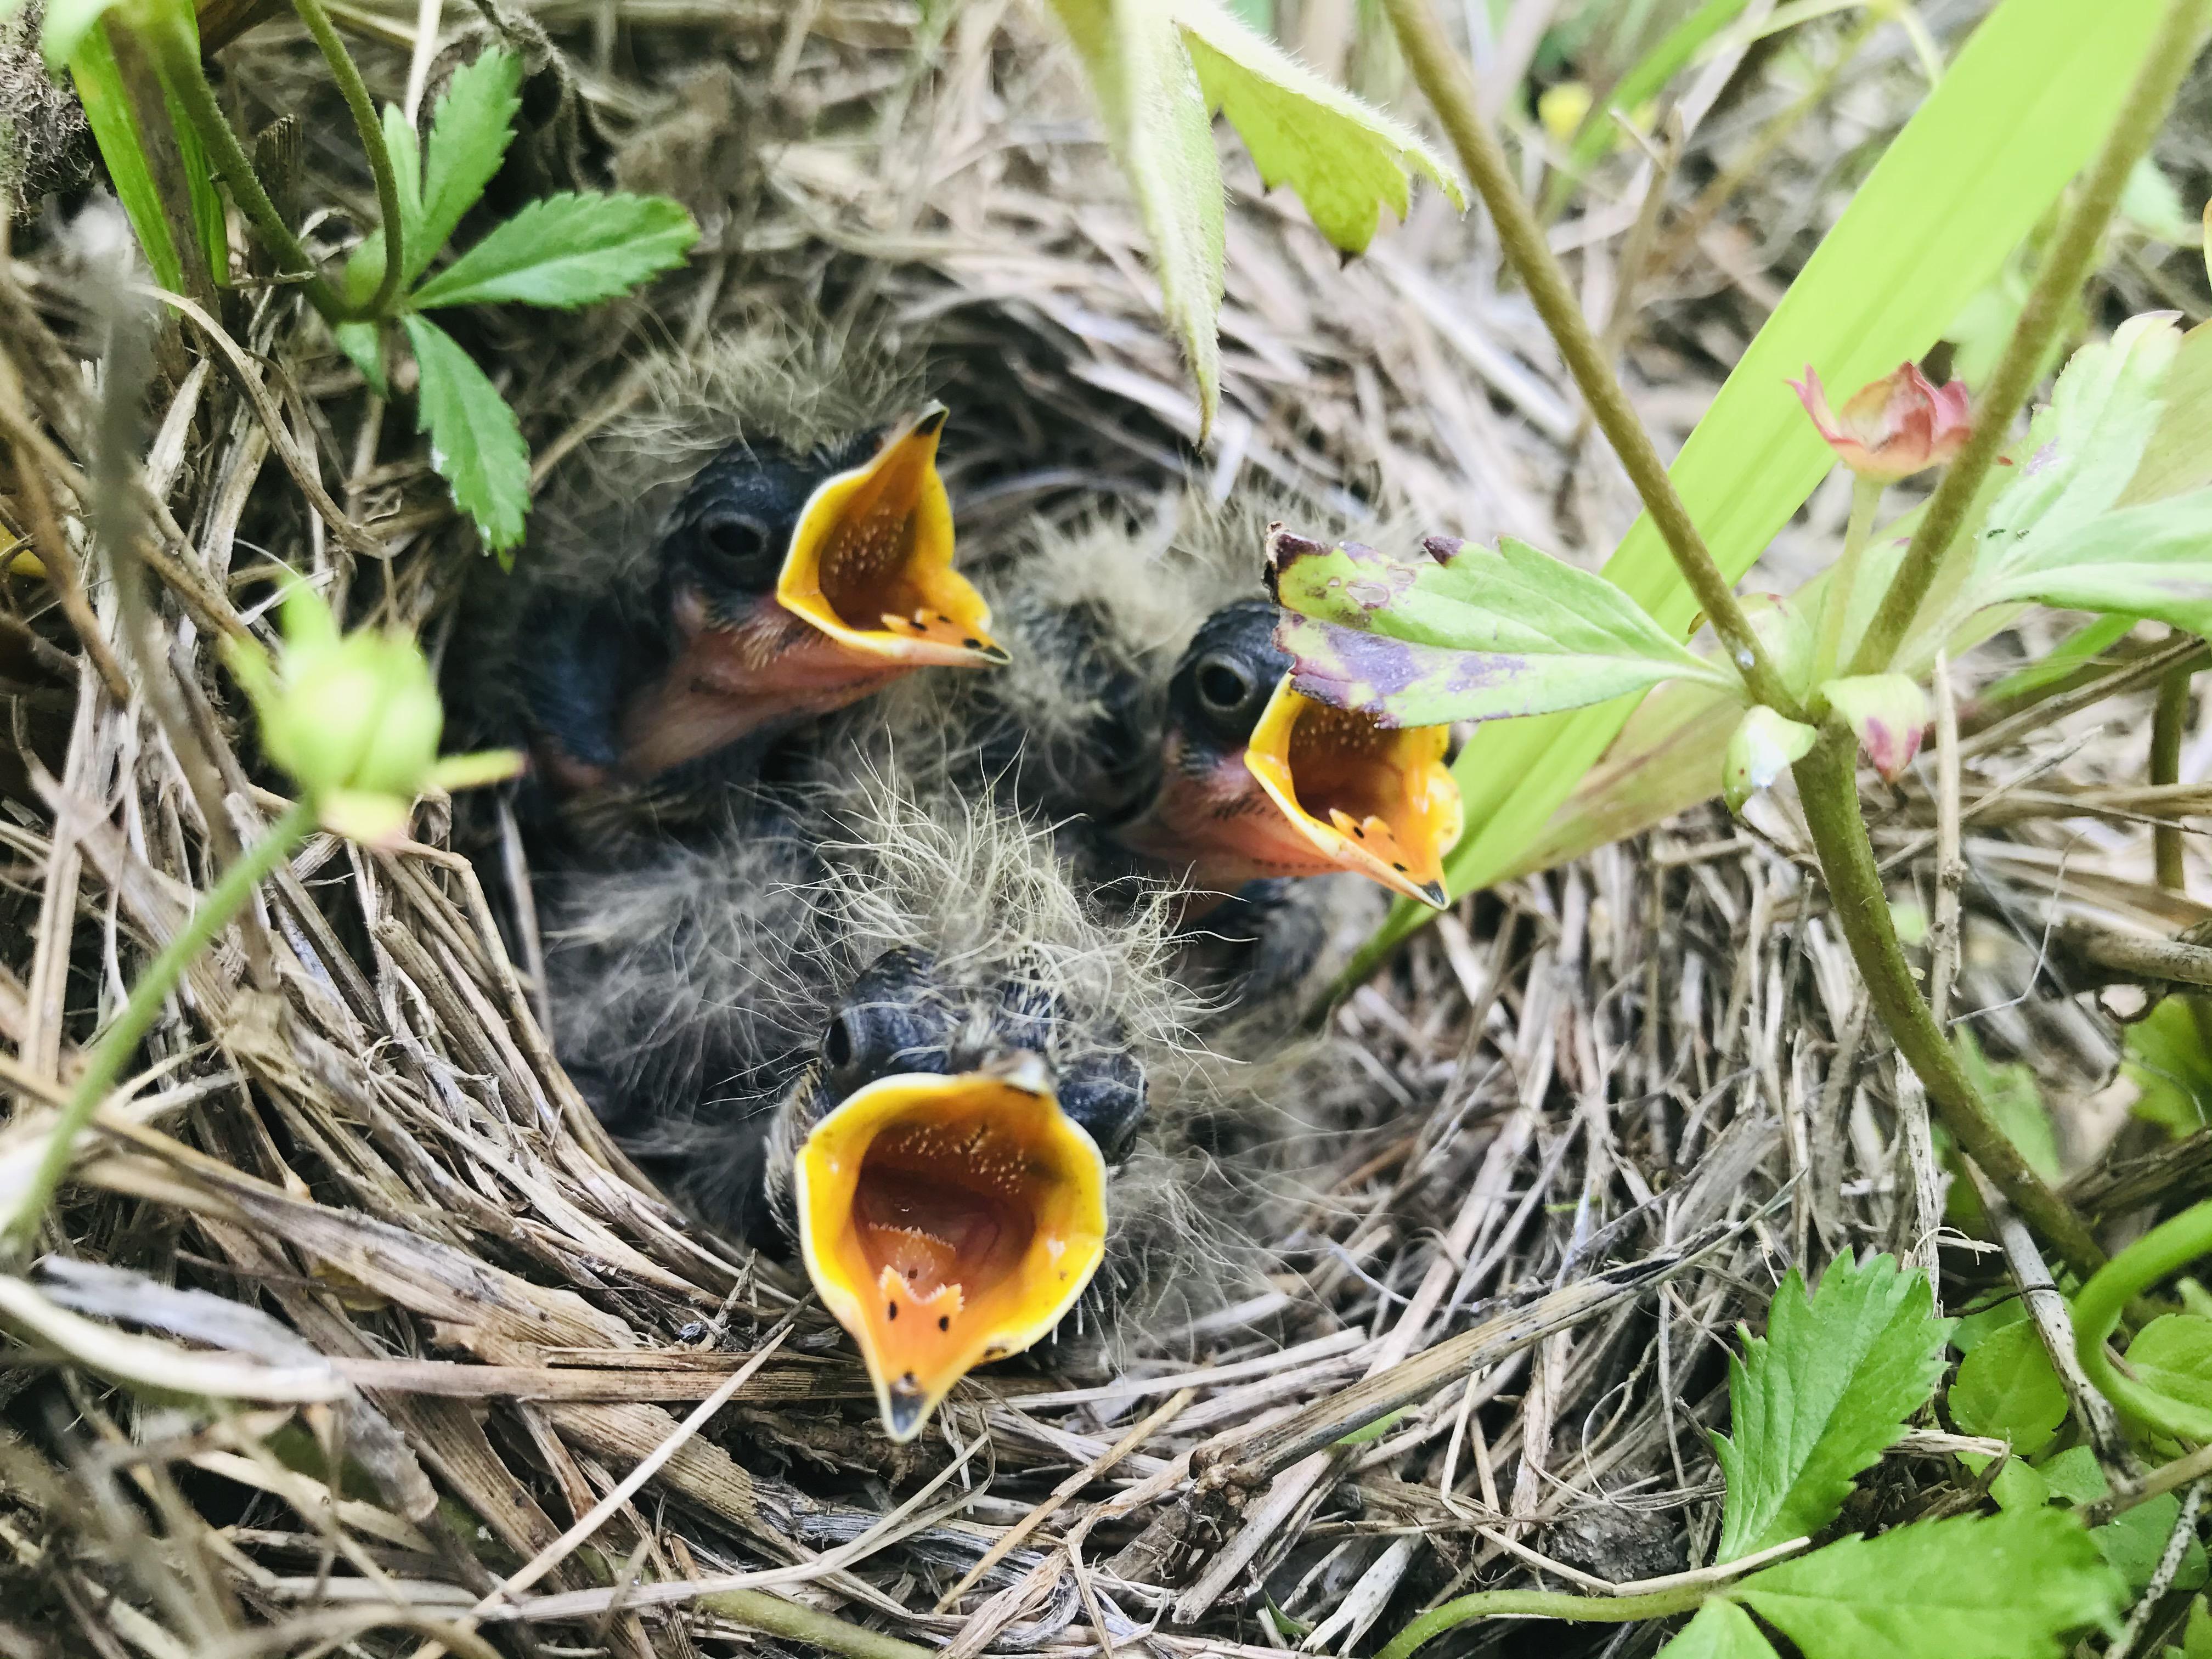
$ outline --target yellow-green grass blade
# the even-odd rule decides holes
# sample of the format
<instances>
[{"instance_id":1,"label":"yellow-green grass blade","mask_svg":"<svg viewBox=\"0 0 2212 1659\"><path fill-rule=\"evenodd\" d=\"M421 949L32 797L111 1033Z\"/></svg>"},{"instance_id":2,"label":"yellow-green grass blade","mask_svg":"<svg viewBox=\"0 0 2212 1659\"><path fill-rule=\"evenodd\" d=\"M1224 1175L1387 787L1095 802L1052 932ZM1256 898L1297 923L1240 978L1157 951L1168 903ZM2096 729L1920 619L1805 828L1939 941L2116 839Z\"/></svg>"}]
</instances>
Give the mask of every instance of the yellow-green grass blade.
<instances>
[{"instance_id":1,"label":"yellow-green grass blade","mask_svg":"<svg viewBox=\"0 0 2212 1659\"><path fill-rule=\"evenodd\" d=\"M1819 483L1833 460L1784 382L1813 363L1830 386L1847 391L1924 353L1972 295L1987 283L2088 158L2117 112L2160 15L2158 0L2110 0L2087 27L2077 0L2007 0L1968 40L1950 70L1894 142L1744 356L1684 447L1671 476L1723 570L1740 577ZM1446 864L1454 894L1481 888L1518 866L1557 808L1628 719L1634 698L1558 715L1491 723L1479 729L1456 765L1471 830ZM1605 571L1665 624L1687 632L1696 605L1648 518L1638 520ZM1358 976L1432 912L1402 902L1346 974Z\"/></svg>"}]
</instances>

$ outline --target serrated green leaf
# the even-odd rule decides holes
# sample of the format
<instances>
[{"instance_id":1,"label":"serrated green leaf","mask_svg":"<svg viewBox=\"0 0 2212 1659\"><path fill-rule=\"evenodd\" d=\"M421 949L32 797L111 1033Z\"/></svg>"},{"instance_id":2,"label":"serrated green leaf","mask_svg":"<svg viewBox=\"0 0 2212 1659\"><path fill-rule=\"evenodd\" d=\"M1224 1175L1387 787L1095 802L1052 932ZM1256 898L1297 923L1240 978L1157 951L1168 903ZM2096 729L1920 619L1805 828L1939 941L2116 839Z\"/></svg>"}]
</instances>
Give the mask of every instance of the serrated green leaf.
<instances>
[{"instance_id":1,"label":"serrated green leaf","mask_svg":"<svg viewBox=\"0 0 2212 1659\"><path fill-rule=\"evenodd\" d=\"M484 50L471 63L455 71L434 107L423 168L419 227L411 227L405 252L405 282L410 286L432 263L497 172L513 136L524 68L517 53L495 47Z\"/></svg>"},{"instance_id":2,"label":"serrated green leaf","mask_svg":"<svg viewBox=\"0 0 2212 1659\"><path fill-rule=\"evenodd\" d=\"M2207 1054L2199 1025L2188 1003L2179 997L2163 1000L2147 1018L2126 1027L2124 1073L2142 1091L2131 1110L2135 1115L2164 1125L2173 1135L2187 1135L2212 1124L2212 1055Z\"/></svg>"},{"instance_id":3,"label":"serrated green leaf","mask_svg":"<svg viewBox=\"0 0 2212 1659\"><path fill-rule=\"evenodd\" d=\"M335 323L331 329L334 343L356 366L373 392L379 397L388 398L390 394L382 358L381 324L368 321Z\"/></svg>"},{"instance_id":4,"label":"serrated green leaf","mask_svg":"<svg viewBox=\"0 0 2212 1659\"><path fill-rule=\"evenodd\" d=\"M58 76L68 68L100 19L117 3L117 0L48 0L41 20L40 40L41 54L50 72Z\"/></svg>"},{"instance_id":5,"label":"serrated green leaf","mask_svg":"<svg viewBox=\"0 0 2212 1659\"><path fill-rule=\"evenodd\" d=\"M451 487L456 504L473 519L488 549L498 553L520 542L529 503L529 453L514 415L501 394L457 342L426 318L411 314L402 318L419 370L417 429L429 434L432 465Z\"/></svg>"},{"instance_id":6,"label":"serrated green leaf","mask_svg":"<svg viewBox=\"0 0 2212 1659\"><path fill-rule=\"evenodd\" d=\"M1278 641L1292 655L1297 689L1329 703L1370 712L1393 726L1427 726L1458 720L1480 720L1577 707L1683 675L1734 682L1725 671L1698 657L1659 629L1611 583L1507 538L1497 550L1432 537L1423 556L1405 559L1354 543L1330 547L1284 532L1271 538L1268 581L1285 611Z\"/></svg>"},{"instance_id":7,"label":"serrated green leaf","mask_svg":"<svg viewBox=\"0 0 2212 1659\"><path fill-rule=\"evenodd\" d=\"M623 194L562 194L530 203L413 293L412 304L422 309L469 304L515 302L566 309L615 297L680 263L699 234L687 210L670 198Z\"/></svg>"},{"instance_id":8,"label":"serrated green leaf","mask_svg":"<svg viewBox=\"0 0 2212 1659\"><path fill-rule=\"evenodd\" d=\"M2032 600L2057 607L2153 618L2200 635L2212 634L2212 489L2104 514L2060 544L2039 544L2032 550L2008 557L1986 574L1985 594L1992 599Z\"/></svg>"},{"instance_id":9,"label":"serrated green leaf","mask_svg":"<svg viewBox=\"0 0 2212 1659\"><path fill-rule=\"evenodd\" d=\"M1464 211L1466 193L1456 174L1412 130L1328 82L1209 0L1175 0L1172 10L1209 108L1220 111L1242 137L1267 188L1286 183L1297 195L1318 228L1340 250L1358 253L1372 240L1383 206L1401 220L1408 208L1411 172L1425 173Z\"/></svg>"},{"instance_id":10,"label":"serrated green leaf","mask_svg":"<svg viewBox=\"0 0 2212 1659\"><path fill-rule=\"evenodd\" d=\"M1132 190L1152 247L1165 323L1182 344L1197 386L1202 437L1218 409L1220 360L1218 329L1225 255L1224 191L1203 90L1181 37L1159 0L1051 0L1083 65L1111 146Z\"/></svg>"},{"instance_id":11,"label":"serrated green leaf","mask_svg":"<svg viewBox=\"0 0 2212 1659\"><path fill-rule=\"evenodd\" d=\"M1729 1601L1717 1600L1707 1601L1692 1620L1660 1650L1656 1659L1776 1659L1775 1650L1746 1613Z\"/></svg>"},{"instance_id":12,"label":"serrated green leaf","mask_svg":"<svg viewBox=\"0 0 2212 1659\"><path fill-rule=\"evenodd\" d=\"M1968 299L1992 278L2095 148L2121 105L2162 10L2157 0L2118 0L2100 10L2096 29L2080 28L2077 0L2004 0L1966 40L1941 82L1885 154L1737 364L1669 472L1724 574L1741 576L1832 467L1832 455L1797 409L1784 380L1816 362L1833 384L1854 386L1923 354ZM1618 732L1635 705L1626 700L1535 722L1493 725L1476 732L1456 763L1470 830L1447 866L1454 894L1485 886L1523 863L1553 814ZM1606 571L1665 627L1686 631L1698 607L1646 520L1625 538ZM1346 974L1357 975L1428 914L1407 902ZM1707 757L1686 768L1708 789L1734 719L1721 722Z\"/></svg>"},{"instance_id":13,"label":"serrated green leaf","mask_svg":"<svg viewBox=\"0 0 2212 1659\"><path fill-rule=\"evenodd\" d=\"M1856 1478L1905 1432L1905 1419L1926 1402L1942 1372L1951 1322L1936 1316L1928 1281L1882 1255L1858 1263L1845 1256L1832 1263L1811 1297L1794 1267L1771 1301L1766 1336L1747 1340L1745 1353L1730 1360L1731 1436L1715 1437L1727 1489L1718 1561L1733 1560L1799 1536L1817 1533L1835 1518Z\"/></svg>"},{"instance_id":14,"label":"serrated green leaf","mask_svg":"<svg viewBox=\"0 0 2212 1659\"><path fill-rule=\"evenodd\" d=\"M2190 1314L2170 1314L2155 1318L2137 1334L2126 1351L2130 1367L2141 1384L2169 1397L2212 1411L2212 1322Z\"/></svg>"},{"instance_id":15,"label":"serrated green leaf","mask_svg":"<svg viewBox=\"0 0 2212 1659\"><path fill-rule=\"evenodd\" d=\"M1949 1390L1948 1400L1952 1422L1959 1432L2007 1440L2018 1457L2032 1456L2049 1443L2067 1413L2067 1398L2034 1326L2026 1320L2008 1326L1974 1347L1966 1356Z\"/></svg>"},{"instance_id":16,"label":"serrated green leaf","mask_svg":"<svg viewBox=\"0 0 2212 1659\"><path fill-rule=\"evenodd\" d=\"M1788 1636L1810 1659L2061 1659L2065 1633L2110 1623L2119 1604L2120 1585L2078 1522L2059 1510L2039 1508L1915 1523L1873 1539L1850 1538L1752 1575L1732 1593Z\"/></svg>"}]
</instances>

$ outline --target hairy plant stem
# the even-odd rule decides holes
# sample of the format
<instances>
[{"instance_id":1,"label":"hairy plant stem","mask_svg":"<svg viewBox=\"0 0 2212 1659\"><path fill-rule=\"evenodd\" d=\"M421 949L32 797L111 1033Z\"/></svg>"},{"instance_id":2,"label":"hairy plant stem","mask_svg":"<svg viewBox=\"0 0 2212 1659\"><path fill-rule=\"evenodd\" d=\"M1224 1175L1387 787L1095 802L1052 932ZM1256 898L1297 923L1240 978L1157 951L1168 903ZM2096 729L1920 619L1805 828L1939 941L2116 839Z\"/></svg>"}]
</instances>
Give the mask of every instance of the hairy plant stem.
<instances>
[{"instance_id":1,"label":"hairy plant stem","mask_svg":"<svg viewBox=\"0 0 2212 1659\"><path fill-rule=\"evenodd\" d=\"M169 86L202 141L216 168L266 250L276 259L283 276L299 279L307 300L327 321L344 320L344 309L338 296L274 206L217 101L202 67L198 46L182 24L159 21L138 37L160 66Z\"/></svg>"},{"instance_id":2,"label":"hairy plant stem","mask_svg":"<svg viewBox=\"0 0 2212 1659\"><path fill-rule=\"evenodd\" d=\"M48 1139L39 1165L0 1231L0 1261L19 1262L33 1246L46 1209L67 1171L77 1139L159 1016L166 1000L195 958L211 944L250 899L259 884L307 834L315 820L312 808L301 802L292 806L222 875L169 943L160 951L135 983L124 1007L95 1043Z\"/></svg>"},{"instance_id":3,"label":"hairy plant stem","mask_svg":"<svg viewBox=\"0 0 2212 1659\"><path fill-rule=\"evenodd\" d=\"M357 68L342 42L321 0L294 0L295 9L324 55L346 103L368 157L375 185L384 238L385 265L380 284L368 301L349 315L358 319L380 319L398 296L404 276L403 226L397 179L392 159L374 103Z\"/></svg>"},{"instance_id":4,"label":"hairy plant stem","mask_svg":"<svg viewBox=\"0 0 2212 1659\"><path fill-rule=\"evenodd\" d=\"M2170 670L2160 680L2153 716L2148 758L2148 781L2154 786L2171 786L2179 781L2179 761L2188 715L2191 706L2191 671L2187 665ZM2183 834L2179 823L2160 822L2154 829L2154 877L2160 886L2176 893L2186 890ZM2174 639L2186 638L2177 630Z\"/></svg>"},{"instance_id":5,"label":"hairy plant stem","mask_svg":"<svg viewBox=\"0 0 2212 1659\"><path fill-rule=\"evenodd\" d=\"M1875 515L1886 485L1880 480L1855 475L1851 504L1843 550L1832 574L1823 603L1815 650L1813 684L1816 686L1834 675L1840 656L1848 612L1866 546L1871 538Z\"/></svg>"},{"instance_id":6,"label":"hairy plant stem","mask_svg":"<svg viewBox=\"0 0 2212 1659\"><path fill-rule=\"evenodd\" d=\"M1615 1596L1589 1595L1545 1591L1503 1590L1479 1592L1452 1600L1413 1620L1381 1651L1376 1659L1406 1659L1423 1644L1455 1626L1479 1619L1498 1616L1531 1616L1585 1622L1627 1623L1692 1612L1719 1591L1713 1584L1696 1584L1643 1595Z\"/></svg>"},{"instance_id":7,"label":"hairy plant stem","mask_svg":"<svg viewBox=\"0 0 2212 1659\"><path fill-rule=\"evenodd\" d=\"M1472 71L1446 35L1432 0L1382 0L1394 31L1418 84L1441 118L1461 162L1492 216L1506 258L1526 288L1589 407L1592 418L1613 448L1684 577L1754 699L1794 718L1802 718L1799 702L1779 677L1668 476L1667 469L1608 363L1528 203L1520 191L1504 149L1481 114Z\"/></svg>"},{"instance_id":8,"label":"hairy plant stem","mask_svg":"<svg viewBox=\"0 0 2212 1659\"><path fill-rule=\"evenodd\" d=\"M2206 1200L2165 1221L2122 1251L2089 1279L2075 1299L2073 1310L2077 1357L2088 1380L2126 1415L2167 1437L2200 1443L2212 1442L2212 1409L2162 1395L2118 1372L2105 1346L2130 1302L2153 1285L2212 1251L2212 1200Z\"/></svg>"},{"instance_id":9,"label":"hairy plant stem","mask_svg":"<svg viewBox=\"0 0 2212 1659\"><path fill-rule=\"evenodd\" d=\"M1861 809L1856 784L1855 736L1845 721L1831 716L1814 748L1792 768L1814 845L1834 902L1837 919L1868 988L1870 1001L1922 1084L1940 1119L1956 1141L2004 1194L2017 1212L2078 1273L2086 1276L2104 1266L2105 1257L2080 1217L2035 1173L1983 1102L1924 1001L1899 944Z\"/></svg>"},{"instance_id":10,"label":"hairy plant stem","mask_svg":"<svg viewBox=\"0 0 2212 1659\"><path fill-rule=\"evenodd\" d=\"M2080 291L2131 172L2149 145L2191 64L2209 0L2169 0L2148 52L2041 266L2000 362L1973 410L1972 435L1941 480L1848 671L1854 676L1886 672L1946 562L1972 545L1958 537L1967 513L2031 390L2068 309Z\"/></svg>"}]
</instances>

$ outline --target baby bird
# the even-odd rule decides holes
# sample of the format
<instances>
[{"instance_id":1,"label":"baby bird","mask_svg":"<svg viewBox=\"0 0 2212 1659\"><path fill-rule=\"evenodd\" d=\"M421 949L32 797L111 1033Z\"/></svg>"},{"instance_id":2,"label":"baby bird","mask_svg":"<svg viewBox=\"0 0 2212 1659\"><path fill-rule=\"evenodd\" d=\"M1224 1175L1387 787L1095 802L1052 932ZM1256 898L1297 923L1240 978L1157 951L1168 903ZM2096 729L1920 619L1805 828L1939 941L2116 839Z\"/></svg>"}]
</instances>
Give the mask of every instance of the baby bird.
<instances>
[{"instance_id":1,"label":"baby bird","mask_svg":"<svg viewBox=\"0 0 2212 1659\"><path fill-rule=\"evenodd\" d=\"M827 335L761 325L649 367L641 413L617 422L574 458L535 519L520 599L504 585L491 599L501 620L469 642L465 702L497 708L509 732L526 738L538 792L556 801L616 794L662 803L717 781L748 781L777 738L809 718L848 705L921 666L984 667L1005 663L981 597L953 568L954 525L935 457L947 411L921 396L910 377Z\"/></svg>"},{"instance_id":2,"label":"baby bird","mask_svg":"<svg viewBox=\"0 0 2212 1659\"><path fill-rule=\"evenodd\" d=\"M737 815L714 837L665 842L619 869L563 871L545 901L553 1025L563 1062L617 1136L697 1219L764 1249L798 1254L825 1305L851 1334L872 1380L887 1433L911 1439L951 1388L974 1365L1025 1349L1053 1331L1084 1297L1124 1279L1115 1255L1155 1234L1115 1197L1147 1112L1149 1076L1173 1061L1182 1009L1164 969L1166 930L1157 905L1104 924L1072 885L1047 841L969 803L924 807L878 781L862 779L776 827Z\"/></svg>"},{"instance_id":3,"label":"baby bird","mask_svg":"<svg viewBox=\"0 0 2212 1659\"><path fill-rule=\"evenodd\" d=\"M1441 861L1461 832L1458 791L1444 763L1445 730L1393 731L1307 699L1289 686L1290 659L1273 641L1275 609L1258 591L1271 501L1244 495L1223 507L1191 498L1173 521L1143 535L1104 519L1072 533L1040 531L1029 544L985 566L1012 665L991 677L941 677L851 714L821 746L817 766L835 772L857 751L973 797L988 795L1053 826L1081 882L1104 896L1151 892L1163 881L1182 884L1188 976L1234 1003L1247 1003L1301 980L1334 926L1329 890L1289 878L1351 871L1426 903L1446 902Z\"/></svg>"}]
</instances>

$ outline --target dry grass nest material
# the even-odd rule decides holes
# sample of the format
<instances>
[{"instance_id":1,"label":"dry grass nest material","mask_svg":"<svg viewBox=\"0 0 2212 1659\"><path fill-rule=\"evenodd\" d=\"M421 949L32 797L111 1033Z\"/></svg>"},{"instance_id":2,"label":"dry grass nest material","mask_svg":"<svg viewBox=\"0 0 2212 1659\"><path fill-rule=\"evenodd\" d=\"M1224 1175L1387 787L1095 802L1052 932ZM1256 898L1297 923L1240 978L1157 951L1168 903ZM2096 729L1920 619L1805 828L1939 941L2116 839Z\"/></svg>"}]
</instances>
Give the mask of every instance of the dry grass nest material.
<instances>
[{"instance_id":1,"label":"dry grass nest material","mask_svg":"<svg viewBox=\"0 0 2212 1659\"><path fill-rule=\"evenodd\" d=\"M1337 1013L1331 1034L1353 1083L1317 1129L1317 1176L1249 1297L1138 1335L1110 1376L1000 1367L965 1384L924 1443L888 1449L857 1363L789 1273L692 1232L627 1168L562 1074L533 1011L527 887L513 860L459 856L436 802L395 852L313 839L188 982L85 1147L29 1285L90 1322L0 1350L0 1649L148 1655L492 1650L683 1654L794 1638L1069 1656L1130 1644L1164 1656L1357 1648L1460 1586L1641 1579L1703 1559L1716 1523L1724 1340L1790 1265L1875 1246L1935 1262L1938 1162L1829 928L1785 807L1736 830L1707 817L1462 904ZM644 299L568 320L475 319L471 340L521 409L540 477L638 396L640 361L766 307L811 311L927 353L954 413L951 478L973 557L1035 515L1149 508L1182 489L1196 412L1174 349L1157 331L1137 221L1083 119L1079 90L1024 16L975 0L920 54L910 11L884 0L781 6L625 0L538 13L580 57L578 142L624 182L679 189L708 233L690 269ZM224 634L263 633L268 559L312 570L349 607L443 628L472 551L407 422L373 401L289 291L242 289L222 317L190 316L161 342L138 514L157 603L137 634L90 533L100 408L81 366L98 348L67 236L24 232L0 276L0 507L56 580L4 579L0 907L0 1182L28 1167L88 1039L225 856L275 812L210 647ZM1563 550L1608 546L1632 510L1483 233L1431 197L1365 260L1345 267L1287 204L1238 194L1231 218L1224 418L1199 474L1219 492L1249 471L1330 508L1361 500L1468 534L1505 530ZM2039 955L2055 903L2160 933L2204 914L2148 884L2142 823L2195 807L2113 792L2081 728L2111 705L1969 744L1967 855L1983 903L1958 993L1993 1049L2032 1054L2062 1098L2108 1100L2116 1040ZM1767 238L1726 216L1650 287L1630 360L1656 425L1679 434L1790 273L1807 202L1836 193L1818 125L1754 186L1794 203ZM231 52L233 86L307 120L310 203L369 199L313 54L274 27ZM160 1388L131 1333L231 1365L239 1399L220 1411ZM1748 75L1692 140L1710 161L1793 95ZM1911 106L1910 63L1871 54L1846 79L1855 123ZM349 10L384 89L401 84L412 8ZM1605 293L1634 198L1569 227L1594 293ZM1881 835L1903 874L1933 869L1923 793L1885 806ZM1466 1641L1576 1652L1615 1641L1501 1624ZM1911 1456L1887 1464L1865 1501L1893 1516L1923 1501ZM2086 1108L2061 1120L2075 1164L2111 1127Z\"/></svg>"}]
</instances>

